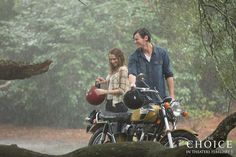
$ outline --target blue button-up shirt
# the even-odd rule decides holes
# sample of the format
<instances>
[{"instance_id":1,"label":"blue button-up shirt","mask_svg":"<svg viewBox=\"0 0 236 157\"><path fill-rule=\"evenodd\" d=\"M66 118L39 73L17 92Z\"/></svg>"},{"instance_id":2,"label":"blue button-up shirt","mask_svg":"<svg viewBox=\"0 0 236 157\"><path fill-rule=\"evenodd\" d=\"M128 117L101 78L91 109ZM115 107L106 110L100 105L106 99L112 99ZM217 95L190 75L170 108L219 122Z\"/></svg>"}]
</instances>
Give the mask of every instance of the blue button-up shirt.
<instances>
[{"instance_id":1,"label":"blue button-up shirt","mask_svg":"<svg viewBox=\"0 0 236 157\"><path fill-rule=\"evenodd\" d=\"M160 95L162 98L166 97L165 86L165 79L169 77L173 77L173 74L170 67L170 63L167 51L157 46L153 46L153 52L151 57L150 62L147 60L141 48L136 49L134 53L129 56L128 67L128 73L133 75L136 76L141 73L145 74L145 82L149 85L151 89L156 89L159 91ZM137 88L144 85L142 83L137 81L136 84Z\"/></svg>"}]
</instances>

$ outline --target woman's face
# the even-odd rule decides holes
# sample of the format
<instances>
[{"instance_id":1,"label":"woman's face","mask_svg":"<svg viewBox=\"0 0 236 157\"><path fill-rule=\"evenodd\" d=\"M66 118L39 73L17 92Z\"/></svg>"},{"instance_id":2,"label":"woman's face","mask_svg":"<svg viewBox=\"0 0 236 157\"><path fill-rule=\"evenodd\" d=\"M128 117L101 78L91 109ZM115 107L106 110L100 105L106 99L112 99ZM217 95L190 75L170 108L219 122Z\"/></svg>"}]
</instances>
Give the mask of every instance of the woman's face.
<instances>
[{"instance_id":1,"label":"woman's face","mask_svg":"<svg viewBox=\"0 0 236 157\"><path fill-rule=\"evenodd\" d=\"M112 67L113 68L117 68L118 66L118 58L113 54L109 54L108 58L109 56L109 62Z\"/></svg>"}]
</instances>

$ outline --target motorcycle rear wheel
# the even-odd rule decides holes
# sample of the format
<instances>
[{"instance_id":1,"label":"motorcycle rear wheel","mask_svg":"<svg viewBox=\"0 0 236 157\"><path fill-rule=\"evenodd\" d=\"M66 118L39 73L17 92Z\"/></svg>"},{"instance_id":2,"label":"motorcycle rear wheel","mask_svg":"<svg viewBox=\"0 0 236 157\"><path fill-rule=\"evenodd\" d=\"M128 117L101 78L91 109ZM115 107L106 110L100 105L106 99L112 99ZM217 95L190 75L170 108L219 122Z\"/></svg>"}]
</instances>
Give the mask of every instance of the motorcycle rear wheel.
<instances>
[{"instance_id":1,"label":"motorcycle rear wheel","mask_svg":"<svg viewBox=\"0 0 236 157\"><path fill-rule=\"evenodd\" d=\"M184 146L182 145L187 145L188 141L189 142L193 143L194 141L198 141L198 138L193 134L189 132L185 131L180 131L176 132L173 132L171 133L173 142L173 146L175 147ZM167 147L169 147L169 142L167 136L166 136L159 142L163 145Z\"/></svg>"},{"instance_id":2,"label":"motorcycle rear wheel","mask_svg":"<svg viewBox=\"0 0 236 157\"><path fill-rule=\"evenodd\" d=\"M115 142L112 137L111 133L107 132L105 137L105 141L103 142L102 143L102 139L103 127L102 127L98 129L97 129L91 137L89 141L88 145L103 144L108 143L115 143Z\"/></svg>"}]
</instances>

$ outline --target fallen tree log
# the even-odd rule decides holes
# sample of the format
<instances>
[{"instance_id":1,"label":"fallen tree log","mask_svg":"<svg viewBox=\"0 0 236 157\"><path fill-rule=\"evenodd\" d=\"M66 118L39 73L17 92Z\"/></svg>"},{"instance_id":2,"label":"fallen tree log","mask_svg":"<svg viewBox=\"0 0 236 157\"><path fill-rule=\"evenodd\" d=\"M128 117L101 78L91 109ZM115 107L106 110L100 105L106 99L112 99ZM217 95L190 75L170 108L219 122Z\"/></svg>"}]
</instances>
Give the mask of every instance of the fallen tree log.
<instances>
[{"instance_id":1,"label":"fallen tree log","mask_svg":"<svg viewBox=\"0 0 236 157\"><path fill-rule=\"evenodd\" d=\"M97 145L89 146L82 148L78 149L70 153L62 155L53 155L43 154L36 152L31 151L26 149L20 148L15 145L9 145L11 146L4 145L0 145L0 156L3 157L232 157L228 154L223 153L217 154L213 154L189 153L187 152L188 148L185 146L170 149L165 147L159 143L149 142L129 142L124 143L111 144Z\"/></svg>"},{"instance_id":2,"label":"fallen tree log","mask_svg":"<svg viewBox=\"0 0 236 157\"><path fill-rule=\"evenodd\" d=\"M175 148L170 149L165 147L159 143L149 142L128 142L126 143L108 144L88 146L83 148L78 149L70 153L62 155L51 155L43 154L24 149L20 148L15 145L5 146L7 145L0 145L0 156L3 157L61 157L210 157L208 156L217 157L230 157L231 155L224 153L218 152L220 153L205 153L210 151L215 148L190 149L186 146ZM212 134L204 140L211 140L215 141L222 140L226 141L228 133L236 126L236 112L229 116L224 119L218 126ZM193 153L197 151L199 153Z\"/></svg>"},{"instance_id":3,"label":"fallen tree log","mask_svg":"<svg viewBox=\"0 0 236 157\"><path fill-rule=\"evenodd\" d=\"M203 142L206 141L213 141L211 142L215 141L217 143L221 142L222 145L227 139L227 137L231 130L235 128L236 126L236 112L228 116L223 120L220 123L217 127L213 132L213 133L208 136L207 138L203 140ZM213 147L210 148L214 149Z\"/></svg>"},{"instance_id":4,"label":"fallen tree log","mask_svg":"<svg viewBox=\"0 0 236 157\"><path fill-rule=\"evenodd\" d=\"M49 66L52 62L51 60L47 60L41 63L35 64L29 64L18 62L13 61L9 60L0 60L0 80L6 80L23 79L28 78L32 76L41 74L47 72L49 68Z\"/></svg>"}]
</instances>

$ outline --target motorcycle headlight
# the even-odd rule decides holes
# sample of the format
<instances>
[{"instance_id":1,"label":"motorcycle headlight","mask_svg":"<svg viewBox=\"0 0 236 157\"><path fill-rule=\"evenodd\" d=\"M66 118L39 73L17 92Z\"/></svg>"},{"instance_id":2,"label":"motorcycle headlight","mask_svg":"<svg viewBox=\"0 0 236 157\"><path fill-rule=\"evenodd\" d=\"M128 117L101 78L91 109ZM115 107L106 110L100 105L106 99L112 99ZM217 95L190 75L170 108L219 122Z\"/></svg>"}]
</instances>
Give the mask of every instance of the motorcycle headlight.
<instances>
[{"instance_id":1,"label":"motorcycle headlight","mask_svg":"<svg viewBox=\"0 0 236 157\"><path fill-rule=\"evenodd\" d=\"M174 115L177 117L181 115L182 111L181 109L177 109L173 111Z\"/></svg>"},{"instance_id":2,"label":"motorcycle headlight","mask_svg":"<svg viewBox=\"0 0 236 157\"><path fill-rule=\"evenodd\" d=\"M182 111L183 111L181 107L179 102L174 102L170 105L172 106L173 112L176 117L181 116Z\"/></svg>"},{"instance_id":3,"label":"motorcycle headlight","mask_svg":"<svg viewBox=\"0 0 236 157\"><path fill-rule=\"evenodd\" d=\"M179 116L188 117L188 113L189 112L185 111L184 110L181 106L179 102L173 102L171 106L172 106L173 113L177 118Z\"/></svg>"}]
</instances>

